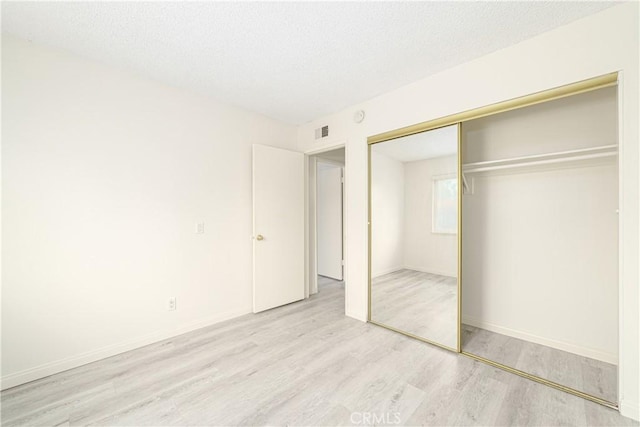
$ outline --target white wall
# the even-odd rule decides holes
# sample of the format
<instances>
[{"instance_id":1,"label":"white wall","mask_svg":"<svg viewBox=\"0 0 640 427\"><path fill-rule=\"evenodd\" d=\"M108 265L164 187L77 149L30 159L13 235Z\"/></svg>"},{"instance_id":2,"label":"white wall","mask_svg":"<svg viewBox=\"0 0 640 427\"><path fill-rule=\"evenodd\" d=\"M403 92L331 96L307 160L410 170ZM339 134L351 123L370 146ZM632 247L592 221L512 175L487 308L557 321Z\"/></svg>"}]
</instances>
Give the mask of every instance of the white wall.
<instances>
[{"instance_id":1,"label":"white wall","mask_svg":"<svg viewBox=\"0 0 640 427\"><path fill-rule=\"evenodd\" d=\"M371 256L372 268L372 277L383 275L403 268L403 242L404 200L404 168L402 162L376 152L371 152L372 172L371 184L372 212L376 213L372 220L372 252Z\"/></svg>"},{"instance_id":2,"label":"white wall","mask_svg":"<svg viewBox=\"0 0 640 427\"><path fill-rule=\"evenodd\" d=\"M452 174L456 178L458 161L457 156L447 156L417 161L404 163L404 178L405 188L403 256L405 268L446 276L457 277L458 242L457 234L444 234L432 232L433 202L433 181L435 177Z\"/></svg>"},{"instance_id":3,"label":"white wall","mask_svg":"<svg viewBox=\"0 0 640 427\"><path fill-rule=\"evenodd\" d=\"M491 116L466 122L462 127L462 136L464 163L477 162L564 151L617 144L618 112L617 88L609 87Z\"/></svg>"},{"instance_id":4,"label":"white wall","mask_svg":"<svg viewBox=\"0 0 640 427\"><path fill-rule=\"evenodd\" d=\"M342 220L343 215L342 206L342 167L335 164L317 162L317 268L318 274L338 280L342 280L343 273L342 260L343 239Z\"/></svg>"},{"instance_id":5,"label":"white wall","mask_svg":"<svg viewBox=\"0 0 640 427\"><path fill-rule=\"evenodd\" d=\"M463 231L463 322L497 332L611 363L617 364L618 295L617 282L617 170L614 159L605 164L522 173L475 176L474 195L464 196Z\"/></svg>"},{"instance_id":6,"label":"white wall","mask_svg":"<svg viewBox=\"0 0 640 427\"><path fill-rule=\"evenodd\" d=\"M344 147L341 148L321 153L314 156L319 159L323 159L344 166L345 162L345 151Z\"/></svg>"},{"instance_id":7,"label":"white wall","mask_svg":"<svg viewBox=\"0 0 640 427\"><path fill-rule=\"evenodd\" d=\"M2 36L2 193L3 248L2 295L2 387L7 387L123 351L131 348L251 311L251 143L294 148L295 129L278 122L64 53ZM177 296L177 311L166 311L167 299ZM196 222L205 222L205 234L195 234Z\"/></svg>"},{"instance_id":8,"label":"white wall","mask_svg":"<svg viewBox=\"0 0 640 427\"><path fill-rule=\"evenodd\" d=\"M621 305L620 374L620 404L623 415L640 418L639 322L640 318L638 285L640 277L640 213L638 202L640 198L638 104L639 97L638 74L639 4L629 2L579 20L528 40L442 72L326 117L320 118L298 128L299 148L305 152L346 143L347 240L346 245L346 314L365 321L367 312L367 136L559 86L616 71L622 71L620 89L621 94L620 137L621 148L620 175L622 179L620 211L621 229L620 257ZM331 136L320 144L314 140L314 128L330 125ZM360 124L353 123L353 113L360 109L366 111L366 119Z\"/></svg>"}]
</instances>

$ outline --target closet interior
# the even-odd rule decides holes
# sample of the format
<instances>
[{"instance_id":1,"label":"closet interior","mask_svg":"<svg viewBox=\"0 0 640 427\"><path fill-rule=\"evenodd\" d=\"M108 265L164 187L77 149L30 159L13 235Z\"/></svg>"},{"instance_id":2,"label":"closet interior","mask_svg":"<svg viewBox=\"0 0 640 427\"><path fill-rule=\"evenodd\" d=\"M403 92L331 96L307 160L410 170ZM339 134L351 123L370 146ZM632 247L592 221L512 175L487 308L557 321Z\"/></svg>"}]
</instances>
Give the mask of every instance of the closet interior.
<instances>
[{"instance_id":1,"label":"closet interior","mask_svg":"<svg viewBox=\"0 0 640 427\"><path fill-rule=\"evenodd\" d=\"M619 196L617 75L613 74L541 93L369 137L369 322L434 344L559 389L616 408L618 400L618 244L618 200Z\"/></svg>"},{"instance_id":2,"label":"closet interior","mask_svg":"<svg viewBox=\"0 0 640 427\"><path fill-rule=\"evenodd\" d=\"M617 98L614 86L466 122L462 124L463 173L469 189L463 194L463 253L462 350L611 402L617 402L618 296L618 235Z\"/></svg>"}]
</instances>

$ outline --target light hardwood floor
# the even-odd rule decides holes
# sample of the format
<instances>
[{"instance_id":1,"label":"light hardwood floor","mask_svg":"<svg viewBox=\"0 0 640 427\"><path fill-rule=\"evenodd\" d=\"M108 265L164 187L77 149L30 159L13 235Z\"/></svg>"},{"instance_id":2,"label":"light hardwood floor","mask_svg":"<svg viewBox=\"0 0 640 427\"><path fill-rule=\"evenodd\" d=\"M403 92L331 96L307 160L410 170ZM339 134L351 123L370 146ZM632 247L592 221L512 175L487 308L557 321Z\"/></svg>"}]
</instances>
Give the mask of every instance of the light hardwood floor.
<instances>
[{"instance_id":1,"label":"light hardwood floor","mask_svg":"<svg viewBox=\"0 0 640 427\"><path fill-rule=\"evenodd\" d=\"M343 284L343 282L335 279L320 275L318 275L318 285L319 291L323 289L324 287L334 285L338 285Z\"/></svg>"},{"instance_id":2,"label":"light hardwood floor","mask_svg":"<svg viewBox=\"0 0 640 427\"><path fill-rule=\"evenodd\" d=\"M462 356L344 316L344 292L342 282L325 285L310 299L255 315L248 315L4 391L1 395L3 425L322 425L326 426L358 424L367 413L395 422L397 413L401 425L639 425L605 407L510 374Z\"/></svg>"},{"instance_id":3,"label":"light hardwood floor","mask_svg":"<svg viewBox=\"0 0 640 427\"><path fill-rule=\"evenodd\" d=\"M463 325L463 350L523 371L595 396L611 402L617 402L617 367L611 364L542 345L526 341L467 325Z\"/></svg>"}]
</instances>

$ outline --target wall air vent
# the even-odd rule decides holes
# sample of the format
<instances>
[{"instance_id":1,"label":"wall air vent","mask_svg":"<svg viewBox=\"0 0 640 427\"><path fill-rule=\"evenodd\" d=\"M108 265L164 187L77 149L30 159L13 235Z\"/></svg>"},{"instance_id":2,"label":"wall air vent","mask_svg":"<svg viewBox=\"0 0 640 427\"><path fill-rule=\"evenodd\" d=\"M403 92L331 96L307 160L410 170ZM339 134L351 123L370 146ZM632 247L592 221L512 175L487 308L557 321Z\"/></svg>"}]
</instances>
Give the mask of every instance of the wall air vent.
<instances>
[{"instance_id":1,"label":"wall air vent","mask_svg":"<svg viewBox=\"0 0 640 427\"><path fill-rule=\"evenodd\" d=\"M315 129L315 140L323 138L328 137L329 133L329 129L328 126L323 126L323 127Z\"/></svg>"}]
</instances>

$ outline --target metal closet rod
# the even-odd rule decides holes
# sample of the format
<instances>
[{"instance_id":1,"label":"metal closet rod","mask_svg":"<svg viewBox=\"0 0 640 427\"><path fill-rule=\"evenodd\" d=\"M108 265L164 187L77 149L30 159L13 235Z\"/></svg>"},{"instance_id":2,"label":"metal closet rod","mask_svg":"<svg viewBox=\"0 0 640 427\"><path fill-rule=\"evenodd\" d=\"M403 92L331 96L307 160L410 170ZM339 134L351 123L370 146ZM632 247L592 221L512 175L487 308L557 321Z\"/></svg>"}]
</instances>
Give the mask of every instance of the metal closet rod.
<instances>
[{"instance_id":1,"label":"metal closet rod","mask_svg":"<svg viewBox=\"0 0 640 427\"><path fill-rule=\"evenodd\" d=\"M617 156L617 145L609 145L572 150L558 152L524 156L512 158L463 164L463 170L468 173L488 171L528 166L550 164L580 160L584 160L604 157Z\"/></svg>"}]
</instances>

